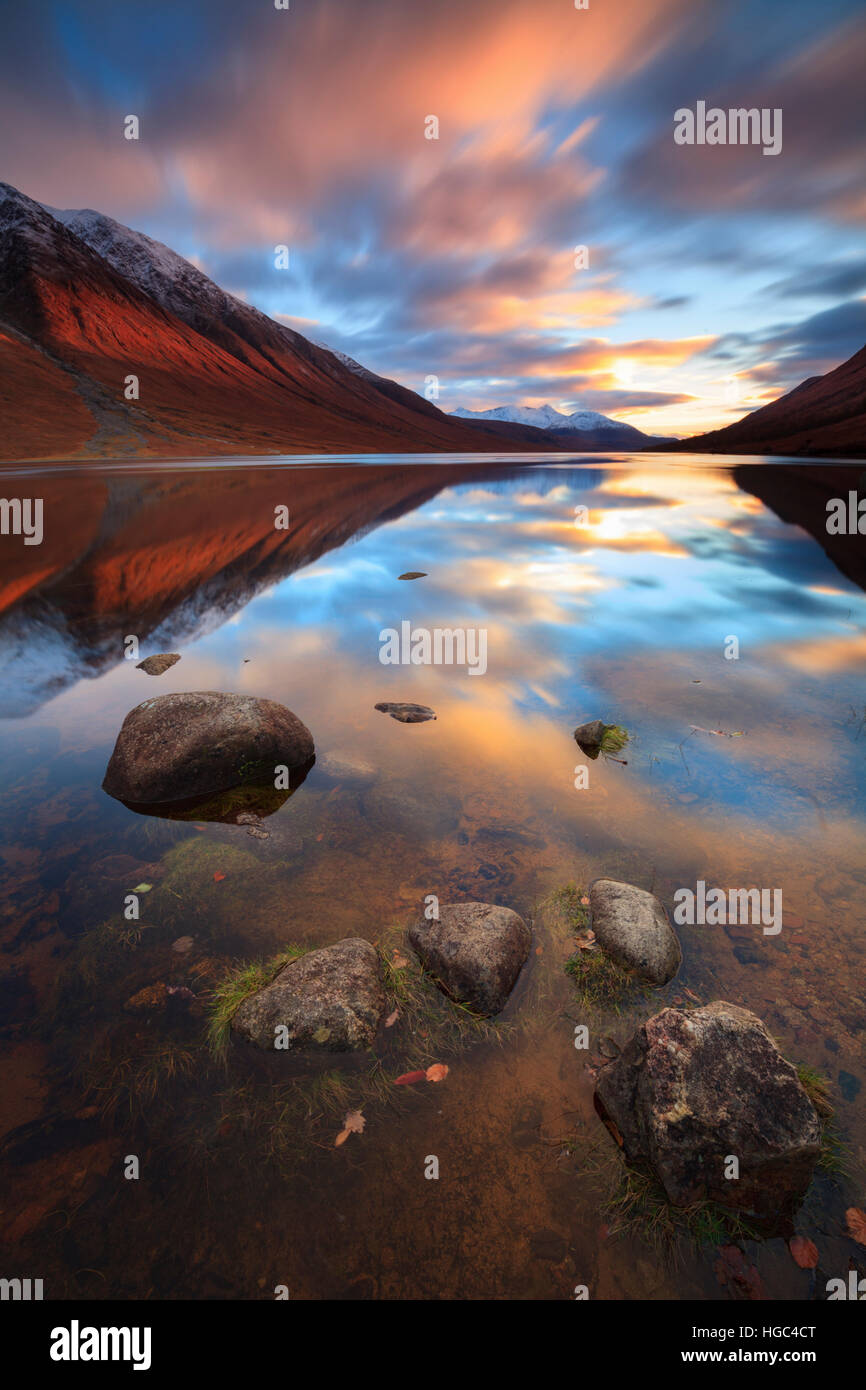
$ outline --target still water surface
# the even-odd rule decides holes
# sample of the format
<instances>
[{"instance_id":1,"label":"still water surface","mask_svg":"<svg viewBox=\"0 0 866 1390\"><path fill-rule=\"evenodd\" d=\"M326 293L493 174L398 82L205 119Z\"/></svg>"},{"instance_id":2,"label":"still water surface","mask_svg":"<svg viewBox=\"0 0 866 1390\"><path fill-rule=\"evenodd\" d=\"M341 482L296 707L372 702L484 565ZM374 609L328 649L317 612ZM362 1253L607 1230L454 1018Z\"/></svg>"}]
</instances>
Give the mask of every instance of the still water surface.
<instances>
[{"instance_id":1,"label":"still water surface","mask_svg":"<svg viewBox=\"0 0 866 1390\"><path fill-rule=\"evenodd\" d=\"M279 1283L295 1298L570 1298L579 1283L601 1298L723 1298L711 1251L682 1244L670 1259L635 1234L618 1234L602 1208L613 1148L592 1109L593 1068L601 1059L572 1045L579 1014L563 965L575 945L546 927L541 905L558 889L608 875L653 889L670 907L676 888L697 884L782 889L785 927L772 938L758 928L682 927L683 972L644 1004L593 1021L593 1035L623 1043L639 1019L667 1003L728 999L760 1014L788 1056L828 1076L850 1176L816 1180L796 1229L816 1240L827 1277L847 1273L843 1210L864 1200L866 693L866 607L854 547L824 551L824 504L844 470L775 462L741 469L701 457L620 456L577 460L392 459L106 467L4 475L3 493L44 497L45 542L28 550L4 536L0 577L0 830L2 834L0 1052L4 1268L46 1278L46 1296L270 1298ZM532 955L499 1028L449 1052L445 1083L394 1089L394 1074L438 1059L436 1034L390 1038L375 1089L350 1067L331 1093L301 1077L302 1115L278 1079L232 1049L226 1066L212 1063L203 1040L209 991L231 963L358 935L392 947L428 895L507 904L536 925ZM138 816L100 790L106 764L125 713L149 695L199 689L243 692L284 702L313 731L318 761L301 787L251 836L248 826ZM486 631L487 669L381 664L379 632L410 625ZM623 762L592 762L589 788L575 789L575 725L599 717L632 732ZM808 1298L809 1280L778 1239L747 1243L770 1298ZM177 650L182 661L153 679L123 658L128 635L147 653ZM415 701L435 708L436 722L404 726L373 709L378 701ZM335 1149L344 1111L362 1105L367 1128ZM124 895L145 882L140 923L123 922ZM123 1180L126 1155L139 1155L141 1179ZM276 506L289 507L290 531L273 528ZM440 1162L437 1182L423 1176L431 1154Z\"/></svg>"}]
</instances>

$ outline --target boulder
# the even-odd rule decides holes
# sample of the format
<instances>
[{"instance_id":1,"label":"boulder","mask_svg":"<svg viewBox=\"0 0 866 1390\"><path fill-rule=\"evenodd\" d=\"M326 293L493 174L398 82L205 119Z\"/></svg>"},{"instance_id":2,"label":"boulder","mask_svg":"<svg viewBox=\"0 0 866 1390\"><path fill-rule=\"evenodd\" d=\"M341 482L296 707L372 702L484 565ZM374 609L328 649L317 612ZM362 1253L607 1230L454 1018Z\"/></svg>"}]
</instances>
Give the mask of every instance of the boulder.
<instances>
[{"instance_id":1,"label":"boulder","mask_svg":"<svg viewBox=\"0 0 866 1390\"><path fill-rule=\"evenodd\" d=\"M244 1001L235 1013L231 1026L238 1035L262 1049L274 1051L278 1026L284 1026L288 1034L288 1050L308 1049L323 1052L354 1051L372 1046L385 1008L385 997L376 949L364 939L348 938L328 947L313 950L284 966L272 982Z\"/></svg>"},{"instance_id":2,"label":"boulder","mask_svg":"<svg viewBox=\"0 0 866 1390\"><path fill-rule=\"evenodd\" d=\"M312 734L292 712L272 700L208 691L173 693L144 701L126 716L115 745L102 786L109 795L131 804L155 804L182 801L244 785L273 784L277 765L293 769L309 763L315 753Z\"/></svg>"},{"instance_id":3,"label":"boulder","mask_svg":"<svg viewBox=\"0 0 866 1390\"><path fill-rule=\"evenodd\" d=\"M630 884L607 879L598 879L591 885L589 895L592 928L598 943L609 956L620 964L637 972L643 978L656 985L664 985L676 974L682 959L680 945L662 904L654 895Z\"/></svg>"},{"instance_id":4,"label":"boulder","mask_svg":"<svg viewBox=\"0 0 866 1390\"><path fill-rule=\"evenodd\" d=\"M470 902L439 905L439 920L428 920L422 916L413 924L408 933L409 941L424 966L452 997L486 1016L494 1015L502 1010L528 956L531 942L531 931L519 915L510 909L486 903Z\"/></svg>"},{"instance_id":5,"label":"boulder","mask_svg":"<svg viewBox=\"0 0 866 1390\"><path fill-rule=\"evenodd\" d=\"M667 1007L640 1027L617 1058L600 1069L595 1090L596 1107L633 1164L650 1168L660 1180L671 1203L680 1208L705 1199L765 1218L790 1211L805 1193L820 1151L822 1124L791 1063L783 1058L759 1017L746 1010L720 1000L692 1011ZM731 1156L739 1161L739 1178L724 1177Z\"/></svg>"}]
</instances>

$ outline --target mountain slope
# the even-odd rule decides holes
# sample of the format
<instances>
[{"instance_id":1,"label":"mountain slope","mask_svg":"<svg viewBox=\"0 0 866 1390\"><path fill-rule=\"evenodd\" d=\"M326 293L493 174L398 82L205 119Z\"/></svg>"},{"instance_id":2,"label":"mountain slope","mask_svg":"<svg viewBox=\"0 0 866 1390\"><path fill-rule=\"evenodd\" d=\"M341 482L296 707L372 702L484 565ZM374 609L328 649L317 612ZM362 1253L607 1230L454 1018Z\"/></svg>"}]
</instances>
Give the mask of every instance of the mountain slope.
<instances>
[{"instance_id":1,"label":"mountain slope","mask_svg":"<svg viewBox=\"0 0 866 1390\"><path fill-rule=\"evenodd\" d=\"M54 213L5 184L0 184L0 372L25 384L1 419L4 457L151 455L311 452L460 452L557 448L556 443L530 428L455 421L418 395L377 375L351 369L338 357L227 294L194 267L158 243L94 211ZM127 400L125 384L131 375L138 379L139 399ZM26 371L36 352L45 363L42 373ZM85 410L70 407L70 390ZM47 389L47 376L64 389Z\"/></svg>"},{"instance_id":2,"label":"mountain slope","mask_svg":"<svg viewBox=\"0 0 866 1390\"><path fill-rule=\"evenodd\" d=\"M866 458L866 350L865 346L851 358L824 376L809 378L791 391L728 427L673 444L665 448L706 452Z\"/></svg>"},{"instance_id":3,"label":"mountain slope","mask_svg":"<svg viewBox=\"0 0 866 1390\"><path fill-rule=\"evenodd\" d=\"M502 406L482 411L472 411L460 407L452 415L464 419L518 424L537 427L552 434L563 443L571 443L578 447L622 449L639 449L665 442L662 437L647 435L634 427L614 420L598 412L587 410L578 410L569 415L559 412L549 404L538 407L527 407L512 405Z\"/></svg>"}]
</instances>

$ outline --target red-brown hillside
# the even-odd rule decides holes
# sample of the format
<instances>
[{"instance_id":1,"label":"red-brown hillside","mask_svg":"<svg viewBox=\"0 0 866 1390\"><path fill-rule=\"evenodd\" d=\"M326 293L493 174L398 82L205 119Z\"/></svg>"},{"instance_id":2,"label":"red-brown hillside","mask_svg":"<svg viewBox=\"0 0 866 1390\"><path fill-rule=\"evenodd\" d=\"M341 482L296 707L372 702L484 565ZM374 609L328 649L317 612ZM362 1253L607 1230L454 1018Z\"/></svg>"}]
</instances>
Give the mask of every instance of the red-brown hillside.
<instances>
[{"instance_id":1,"label":"red-brown hillside","mask_svg":"<svg viewBox=\"0 0 866 1390\"><path fill-rule=\"evenodd\" d=\"M860 458L866 456L866 350L866 346L851 358L824 376L810 378L779 399L753 412L734 424L723 429L667 445L665 449L746 454L793 455Z\"/></svg>"},{"instance_id":2,"label":"red-brown hillside","mask_svg":"<svg viewBox=\"0 0 866 1390\"><path fill-rule=\"evenodd\" d=\"M0 183L0 320L4 370L15 385L1 401L2 456L8 459L65 455L80 457L124 454L165 456L241 453L448 452L558 448L542 432L523 426L480 425L453 419L413 392L355 367L223 292L198 271L165 248L97 214L55 215L10 187ZM161 257L171 274L143 274L141 261L150 247L158 270ZM126 401L123 385L130 374L139 378L140 400ZM124 236L134 252L125 267L117 252Z\"/></svg>"}]
</instances>

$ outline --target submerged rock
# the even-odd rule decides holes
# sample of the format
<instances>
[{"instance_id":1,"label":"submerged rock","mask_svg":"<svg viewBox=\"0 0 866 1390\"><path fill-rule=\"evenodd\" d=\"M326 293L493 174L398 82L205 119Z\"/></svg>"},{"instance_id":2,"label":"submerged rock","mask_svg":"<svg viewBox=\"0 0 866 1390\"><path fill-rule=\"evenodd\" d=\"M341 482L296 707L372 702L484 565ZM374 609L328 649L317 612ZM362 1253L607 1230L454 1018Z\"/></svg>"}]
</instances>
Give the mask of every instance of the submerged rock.
<instances>
[{"instance_id":1,"label":"submerged rock","mask_svg":"<svg viewBox=\"0 0 866 1390\"><path fill-rule=\"evenodd\" d=\"M372 1046L386 1005L376 949L364 939L348 938L334 945L311 951L284 966L272 982L240 1004L231 1024L237 1034L264 1050L274 1051L278 1027L286 1029L288 1050L311 1049L327 1052L363 1049Z\"/></svg>"},{"instance_id":2,"label":"submerged rock","mask_svg":"<svg viewBox=\"0 0 866 1390\"><path fill-rule=\"evenodd\" d=\"M150 675L160 675L169 669L181 659L180 654L172 653L160 653L149 656L135 667Z\"/></svg>"},{"instance_id":3,"label":"submerged rock","mask_svg":"<svg viewBox=\"0 0 866 1390\"><path fill-rule=\"evenodd\" d=\"M374 708L378 711L387 713L393 718L401 722L408 723L424 722L436 719L435 711L429 707L413 703L381 702L376 704Z\"/></svg>"},{"instance_id":4,"label":"submerged rock","mask_svg":"<svg viewBox=\"0 0 866 1390\"><path fill-rule=\"evenodd\" d=\"M607 954L621 965L634 970L654 985L664 985L676 974L682 959L680 945L662 904L655 896L630 884L607 879L599 879L591 885L589 895L592 928L598 943Z\"/></svg>"},{"instance_id":5,"label":"submerged rock","mask_svg":"<svg viewBox=\"0 0 866 1390\"><path fill-rule=\"evenodd\" d=\"M173 693L145 701L125 717L102 784L108 794L127 803L150 805L189 800L241 786L264 784L274 787L275 768L281 764L293 769L309 764L314 755L313 737L294 713L272 700L208 691Z\"/></svg>"},{"instance_id":6,"label":"submerged rock","mask_svg":"<svg viewBox=\"0 0 866 1390\"><path fill-rule=\"evenodd\" d=\"M409 941L424 966L454 998L484 1015L494 1015L502 1010L528 956L531 942L531 931L519 915L510 909L486 903L471 902L439 905L439 920L417 919L408 932Z\"/></svg>"},{"instance_id":7,"label":"submerged rock","mask_svg":"<svg viewBox=\"0 0 866 1390\"><path fill-rule=\"evenodd\" d=\"M695 1010L665 1009L639 1027L618 1058L604 1066L598 1076L595 1095L597 1109L620 1142L630 1163L648 1166L660 1180L671 1203L681 1208L704 1199L766 1218L791 1209L804 1195L820 1152L821 1130L820 1120L793 1067L781 1054L758 1016L720 1000ZM739 1177L726 1177L732 1156L739 1162Z\"/></svg>"}]
</instances>

